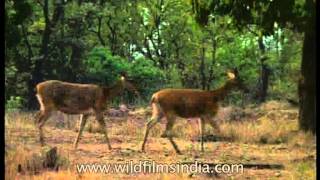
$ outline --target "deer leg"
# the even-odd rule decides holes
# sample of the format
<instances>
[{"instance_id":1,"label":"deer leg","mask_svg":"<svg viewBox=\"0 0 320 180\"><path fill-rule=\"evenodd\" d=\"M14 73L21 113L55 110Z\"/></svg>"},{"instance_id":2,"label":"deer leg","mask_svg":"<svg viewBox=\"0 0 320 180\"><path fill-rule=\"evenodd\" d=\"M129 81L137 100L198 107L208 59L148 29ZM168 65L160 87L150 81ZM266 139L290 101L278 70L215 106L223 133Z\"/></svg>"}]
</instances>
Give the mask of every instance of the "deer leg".
<instances>
[{"instance_id":1,"label":"deer leg","mask_svg":"<svg viewBox=\"0 0 320 180\"><path fill-rule=\"evenodd\" d=\"M161 136L163 138L171 136L172 131L171 133L174 124L175 122L175 118L168 118L167 121L168 121L166 125L166 128L164 132Z\"/></svg>"},{"instance_id":2,"label":"deer leg","mask_svg":"<svg viewBox=\"0 0 320 180\"><path fill-rule=\"evenodd\" d=\"M67 119L66 117L67 123L67 128L70 129L71 129L70 118L70 116L68 115L66 115Z\"/></svg>"},{"instance_id":3,"label":"deer leg","mask_svg":"<svg viewBox=\"0 0 320 180\"><path fill-rule=\"evenodd\" d=\"M218 124L215 120L211 119L208 119L209 124L213 127L212 128L216 130L218 134L219 132L220 134L220 128Z\"/></svg>"},{"instance_id":4,"label":"deer leg","mask_svg":"<svg viewBox=\"0 0 320 180\"><path fill-rule=\"evenodd\" d=\"M205 122L207 122L211 125L213 129L217 131L217 133L220 133L220 129L218 123L213 119L209 117L207 117L209 118L205 120L208 120Z\"/></svg>"},{"instance_id":5,"label":"deer leg","mask_svg":"<svg viewBox=\"0 0 320 180\"><path fill-rule=\"evenodd\" d=\"M42 112L43 111L39 111L37 112L36 113L34 118L34 122L36 126L39 122Z\"/></svg>"},{"instance_id":6,"label":"deer leg","mask_svg":"<svg viewBox=\"0 0 320 180\"><path fill-rule=\"evenodd\" d=\"M200 135L201 147L201 151L204 152L204 146L202 145L204 145L203 141L204 139L204 135L203 135L205 127L205 119L203 118L199 118L199 127Z\"/></svg>"},{"instance_id":7,"label":"deer leg","mask_svg":"<svg viewBox=\"0 0 320 180\"><path fill-rule=\"evenodd\" d=\"M181 155L182 154L177 145L174 141L172 136L168 136L168 138L170 142L174 148L177 154Z\"/></svg>"},{"instance_id":8,"label":"deer leg","mask_svg":"<svg viewBox=\"0 0 320 180\"><path fill-rule=\"evenodd\" d=\"M148 135L150 131L151 128L154 127L155 124L160 121L160 120L163 116L163 113L159 104L157 103L152 103L152 115L151 119L147 122L146 127L146 129L144 139L142 144L141 151L144 152L145 145L147 141Z\"/></svg>"},{"instance_id":9,"label":"deer leg","mask_svg":"<svg viewBox=\"0 0 320 180\"><path fill-rule=\"evenodd\" d=\"M148 135L150 131L151 128L154 127L155 124L160 121L161 117L158 115L154 116L153 115L149 121L148 121L146 125L146 129L143 143L142 144L141 151L144 151L142 152L146 151L144 150L146 142L147 142Z\"/></svg>"},{"instance_id":10,"label":"deer leg","mask_svg":"<svg viewBox=\"0 0 320 180\"><path fill-rule=\"evenodd\" d=\"M80 117L80 122L78 135L74 143L74 149L76 149L78 145L78 143L82 134L83 131L86 123L87 121L88 115L86 114L81 114Z\"/></svg>"},{"instance_id":11,"label":"deer leg","mask_svg":"<svg viewBox=\"0 0 320 180\"><path fill-rule=\"evenodd\" d=\"M173 138L172 133L171 131L175 121L175 117L171 116L167 116L167 120L168 120L166 132L167 133L166 135L172 145L175 150L177 154L182 154L177 145L174 141Z\"/></svg>"},{"instance_id":12,"label":"deer leg","mask_svg":"<svg viewBox=\"0 0 320 180\"><path fill-rule=\"evenodd\" d=\"M41 144L41 146L44 146L45 144L44 140L43 129L42 129L45 123L48 119L50 117L51 113L50 111L41 111L37 116L36 122L35 120L37 126L39 130L39 140Z\"/></svg>"},{"instance_id":13,"label":"deer leg","mask_svg":"<svg viewBox=\"0 0 320 180\"><path fill-rule=\"evenodd\" d=\"M96 119L100 125L101 128L104 134L106 142L108 146L109 151L110 150L112 149L108 136L107 132L107 128L105 122L103 118L103 116L102 112L98 112L100 113L96 113Z\"/></svg>"}]
</instances>

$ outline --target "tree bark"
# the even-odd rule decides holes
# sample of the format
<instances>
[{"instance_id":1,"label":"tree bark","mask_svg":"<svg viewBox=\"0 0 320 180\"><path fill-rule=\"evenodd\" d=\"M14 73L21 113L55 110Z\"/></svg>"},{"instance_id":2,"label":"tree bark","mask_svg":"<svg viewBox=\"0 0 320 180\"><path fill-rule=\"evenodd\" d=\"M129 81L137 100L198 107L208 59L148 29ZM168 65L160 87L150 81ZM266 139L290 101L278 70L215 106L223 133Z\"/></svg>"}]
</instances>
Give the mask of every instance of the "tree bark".
<instances>
[{"instance_id":1,"label":"tree bark","mask_svg":"<svg viewBox=\"0 0 320 180\"><path fill-rule=\"evenodd\" d=\"M209 73L208 77L206 90L210 90L211 88L211 83L214 79L215 78L214 73L214 66L216 62L216 55L217 43L215 35L212 31L210 33L212 44L211 64L209 68Z\"/></svg>"},{"instance_id":2,"label":"tree bark","mask_svg":"<svg viewBox=\"0 0 320 180\"><path fill-rule=\"evenodd\" d=\"M111 17L109 17L109 19L107 21L107 25L110 31L109 35L108 36L110 45L110 49L113 56L117 54L117 38L116 27L114 26L112 26L111 21Z\"/></svg>"},{"instance_id":3,"label":"tree bark","mask_svg":"<svg viewBox=\"0 0 320 180\"><path fill-rule=\"evenodd\" d=\"M261 52L260 62L261 64L260 76L259 78L257 91L256 95L256 99L261 103L265 101L267 96L269 77L270 73L270 69L265 62L267 59L265 56L265 46L263 42L262 35L258 40L259 48Z\"/></svg>"},{"instance_id":4,"label":"tree bark","mask_svg":"<svg viewBox=\"0 0 320 180\"><path fill-rule=\"evenodd\" d=\"M306 2L310 9L311 15L308 19L306 29L305 27L303 50L301 66L301 77L299 83L298 89L299 93L299 100L300 104L299 111L299 125L300 129L305 131L309 131L315 134L316 130L316 105L315 98L316 100L315 87L315 77L316 55L315 32L315 5L312 0L308 1L308 0Z\"/></svg>"},{"instance_id":5,"label":"tree bark","mask_svg":"<svg viewBox=\"0 0 320 180\"><path fill-rule=\"evenodd\" d=\"M43 81L42 65L44 61L46 61L48 57L48 46L50 37L51 29L50 25L51 26L49 18L49 5L48 0L45 0L44 3L43 9L43 13L45 18L45 28L42 37L42 43L40 51L40 57L39 57L33 60L35 60L35 66L32 72L31 73L31 78L29 82L28 83L28 109L35 109L37 105L37 101L35 95L35 87L39 82Z\"/></svg>"},{"instance_id":6,"label":"tree bark","mask_svg":"<svg viewBox=\"0 0 320 180\"><path fill-rule=\"evenodd\" d=\"M105 46L106 45L101 33L102 23L102 17L100 17L102 16L98 17L98 28L97 35L100 42L102 46Z\"/></svg>"},{"instance_id":7,"label":"tree bark","mask_svg":"<svg viewBox=\"0 0 320 180\"><path fill-rule=\"evenodd\" d=\"M44 68L43 63L48 61L49 53L49 48L50 36L52 32L52 29L55 27L63 14L63 9L62 2L58 1L54 4L55 7L53 17L52 15L52 20L50 20L49 9L49 1L45 0L43 6L43 14L45 21L45 27L42 35L42 39L41 46L38 57L34 58L34 68L31 72L31 78L28 82L28 109L34 109L36 108L38 103L37 102L35 94L35 88L38 83L43 81L44 79L44 75L43 71L45 71Z\"/></svg>"},{"instance_id":8,"label":"tree bark","mask_svg":"<svg viewBox=\"0 0 320 180\"><path fill-rule=\"evenodd\" d=\"M201 49L202 51L200 59L200 70L199 68L200 72L201 82L201 86L202 90L205 90L207 85L206 83L207 81L206 82L205 67L205 43L203 39L202 43L202 47Z\"/></svg>"}]
</instances>

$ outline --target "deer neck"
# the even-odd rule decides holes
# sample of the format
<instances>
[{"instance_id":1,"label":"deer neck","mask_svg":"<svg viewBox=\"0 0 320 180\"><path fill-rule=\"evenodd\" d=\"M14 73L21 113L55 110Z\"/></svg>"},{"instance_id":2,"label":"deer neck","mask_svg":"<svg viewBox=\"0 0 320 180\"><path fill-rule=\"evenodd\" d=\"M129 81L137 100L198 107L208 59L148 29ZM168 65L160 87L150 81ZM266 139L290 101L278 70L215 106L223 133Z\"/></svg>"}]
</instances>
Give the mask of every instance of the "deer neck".
<instances>
[{"instance_id":1,"label":"deer neck","mask_svg":"<svg viewBox=\"0 0 320 180\"><path fill-rule=\"evenodd\" d=\"M122 81L121 80L117 82L117 83L110 87L104 87L103 90L104 95L109 98L109 99L114 97L118 95L124 90L124 86Z\"/></svg>"},{"instance_id":2,"label":"deer neck","mask_svg":"<svg viewBox=\"0 0 320 180\"><path fill-rule=\"evenodd\" d=\"M213 95L213 100L217 101L218 100L222 100L230 93L234 86L233 85L231 81L227 81L223 86L219 88L212 91L211 92L212 97Z\"/></svg>"}]
</instances>

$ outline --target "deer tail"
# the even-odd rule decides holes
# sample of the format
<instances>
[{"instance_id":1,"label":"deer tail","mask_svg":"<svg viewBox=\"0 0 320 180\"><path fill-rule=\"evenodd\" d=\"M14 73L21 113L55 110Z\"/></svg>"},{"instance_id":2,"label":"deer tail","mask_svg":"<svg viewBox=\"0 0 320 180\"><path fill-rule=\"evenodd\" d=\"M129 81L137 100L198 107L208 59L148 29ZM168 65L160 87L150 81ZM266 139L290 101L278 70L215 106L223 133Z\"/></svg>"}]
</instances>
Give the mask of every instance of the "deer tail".
<instances>
[{"instance_id":1,"label":"deer tail","mask_svg":"<svg viewBox=\"0 0 320 180\"><path fill-rule=\"evenodd\" d=\"M151 99L149 103L150 105L156 101L156 95L154 94Z\"/></svg>"}]
</instances>

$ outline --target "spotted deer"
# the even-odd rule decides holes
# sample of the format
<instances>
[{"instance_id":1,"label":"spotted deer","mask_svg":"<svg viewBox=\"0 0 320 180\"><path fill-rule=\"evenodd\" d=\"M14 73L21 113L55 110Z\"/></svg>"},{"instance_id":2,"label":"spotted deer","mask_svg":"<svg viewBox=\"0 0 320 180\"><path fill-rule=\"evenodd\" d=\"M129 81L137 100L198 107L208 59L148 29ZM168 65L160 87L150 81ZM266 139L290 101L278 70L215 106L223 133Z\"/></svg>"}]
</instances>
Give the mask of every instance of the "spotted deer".
<instances>
[{"instance_id":1,"label":"spotted deer","mask_svg":"<svg viewBox=\"0 0 320 180\"><path fill-rule=\"evenodd\" d=\"M206 123L208 123L215 129L219 132L219 127L217 123L213 119L217 112L219 108L218 102L224 99L228 94L231 90L236 88L246 90L242 82L238 76L237 70L227 72L228 77L228 81L221 87L215 90L209 91L200 90L192 89L164 89L154 93L151 99L152 112L152 116L146 125L146 129L141 149L144 153L145 147L150 129L158 122L159 122L162 117L166 117L167 120L166 129L162 137L167 137L171 143L177 154L181 154L181 152L176 144L173 139L171 131L177 117L188 118L199 118L199 128L201 136L201 151L204 151L203 142L203 134L204 128Z\"/></svg>"},{"instance_id":2,"label":"spotted deer","mask_svg":"<svg viewBox=\"0 0 320 180\"><path fill-rule=\"evenodd\" d=\"M118 95L126 88L134 92L139 95L138 91L134 87L128 80L127 82L126 76L122 75L121 77L114 85L109 87L92 84L84 84L72 83L55 80L50 80L39 83L36 87L38 101L40 105L40 110L37 115L35 122L38 128L39 132L39 136L40 142L42 146L45 144L44 140L43 129L42 129L45 123L50 116L54 111L59 111L68 114L81 114L80 119L80 125L78 134L76 139L74 142L74 148L76 149L86 123L89 116L93 113L95 117L102 129L109 149L112 148L109 141L105 122L103 118L103 111L105 110L107 101L109 101Z\"/></svg>"}]
</instances>

